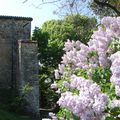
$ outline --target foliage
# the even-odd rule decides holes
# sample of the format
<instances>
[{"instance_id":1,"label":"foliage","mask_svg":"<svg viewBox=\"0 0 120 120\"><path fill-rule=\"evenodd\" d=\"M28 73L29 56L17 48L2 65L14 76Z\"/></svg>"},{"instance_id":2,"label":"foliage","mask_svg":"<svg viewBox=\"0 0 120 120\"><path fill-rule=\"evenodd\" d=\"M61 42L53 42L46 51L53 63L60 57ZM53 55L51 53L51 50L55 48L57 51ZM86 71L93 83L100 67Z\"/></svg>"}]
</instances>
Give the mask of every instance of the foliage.
<instances>
[{"instance_id":1,"label":"foliage","mask_svg":"<svg viewBox=\"0 0 120 120\"><path fill-rule=\"evenodd\" d=\"M57 80L50 86L53 88L57 89L57 94L59 90L60 97L58 101L57 102L61 108L60 112L57 113L58 120L61 119L69 120L70 119L79 120L77 119L84 120L102 120L102 119L106 120L110 119L112 120L116 119L116 120L120 119L120 70L119 72L120 66L120 42L119 44L120 38L120 27L119 25L120 21L120 17L104 17L101 22L101 24L98 28L98 30L94 32L90 40L87 44L87 45L84 44L79 41L72 41L68 40L65 44L64 47L65 53L62 58L61 64L59 64L58 68L55 72L55 76ZM51 117L54 118L56 114L51 114Z\"/></svg>"},{"instance_id":2,"label":"foliage","mask_svg":"<svg viewBox=\"0 0 120 120\"><path fill-rule=\"evenodd\" d=\"M42 27L42 29L44 32L48 32L49 36L50 35L49 41L50 43L48 44L52 44L52 42L58 42L59 46L61 45L63 48L63 46L65 44L61 43L61 41L65 42L67 39L71 39L76 41L77 40L79 39L81 42L86 43L88 42L88 40L90 37L92 33L96 26L97 21L96 20L95 18L91 18L84 16L82 16L78 14L74 15L71 15L65 16L63 20L52 20L44 23Z\"/></svg>"},{"instance_id":3,"label":"foliage","mask_svg":"<svg viewBox=\"0 0 120 120\"><path fill-rule=\"evenodd\" d=\"M75 15L68 15L70 16L66 16L63 20L53 20L45 22L42 27L42 32L48 33L48 41L47 50L48 56L47 54L46 61L49 63L46 65L51 65L55 68L56 67L59 62L60 64L62 54L63 54L62 50L64 45L64 43L67 39L71 39L76 41L76 40L80 39L81 42L86 43L87 43L92 33L96 26L96 22L97 23L95 18L90 18L85 16ZM45 57L44 55L43 57Z\"/></svg>"},{"instance_id":4,"label":"foliage","mask_svg":"<svg viewBox=\"0 0 120 120\"><path fill-rule=\"evenodd\" d=\"M0 89L0 97L1 95L0 100L0 120L38 120L37 118L35 119L28 117L30 116L25 115L24 109L23 109L27 103L24 98L26 95L27 94L32 90L32 88L29 84L25 84L25 85L26 86L22 87L21 91L21 95L22 96L18 95L18 91L15 89L10 89L12 88L6 89Z\"/></svg>"},{"instance_id":5,"label":"foliage","mask_svg":"<svg viewBox=\"0 0 120 120\"><path fill-rule=\"evenodd\" d=\"M40 107L43 108L48 108L55 107L55 102L57 101L58 95L54 93L54 91L50 88L50 84L53 82L51 78L53 78L52 74L53 76L53 68L51 69L50 67L46 67L42 66L44 67L40 67L40 72L39 76L40 82L39 80L40 89L39 87L40 93L40 103L41 103Z\"/></svg>"},{"instance_id":6,"label":"foliage","mask_svg":"<svg viewBox=\"0 0 120 120\"><path fill-rule=\"evenodd\" d=\"M19 94L17 89L9 89L11 88L7 89L0 89L0 94L2 97L0 99L0 106L4 106L1 108L7 109L5 110L17 113L23 113L24 111L24 107L28 104L26 100L25 101L25 96L32 90L32 86L28 85L30 84L25 84L21 89L20 93Z\"/></svg>"},{"instance_id":7,"label":"foliage","mask_svg":"<svg viewBox=\"0 0 120 120\"><path fill-rule=\"evenodd\" d=\"M46 63L47 57L46 52L47 54L47 49L48 39L49 37L47 32L42 32L42 30L40 28L36 27L35 28L33 32L32 39L32 40L37 41L38 45L38 53L39 51L38 59L40 59L42 63Z\"/></svg>"},{"instance_id":8,"label":"foliage","mask_svg":"<svg viewBox=\"0 0 120 120\"><path fill-rule=\"evenodd\" d=\"M62 20L51 20L44 23L41 29L39 28L35 28L35 30L33 32L33 40L36 40L38 43L38 49L39 55L38 53L38 58L40 62L39 75L40 83L41 101L41 107L51 107L53 106L51 102L52 101L56 101L57 97L51 89L50 91L50 85L54 80L54 70L60 62L61 61L61 57L63 53L62 49L63 49L66 39L72 39L76 41L76 40L81 39L81 43L82 42L86 43L96 26L96 19L94 18L90 18L83 16L77 15L73 15L71 16L67 16Z\"/></svg>"}]
</instances>

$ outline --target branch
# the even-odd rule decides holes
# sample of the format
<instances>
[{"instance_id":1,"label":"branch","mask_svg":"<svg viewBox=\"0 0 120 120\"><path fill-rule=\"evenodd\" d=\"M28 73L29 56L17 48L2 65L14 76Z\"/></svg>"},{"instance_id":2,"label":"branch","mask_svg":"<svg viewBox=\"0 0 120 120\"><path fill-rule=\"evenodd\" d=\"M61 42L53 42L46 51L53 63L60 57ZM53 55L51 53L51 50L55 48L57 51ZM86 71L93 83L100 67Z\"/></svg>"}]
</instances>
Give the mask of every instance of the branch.
<instances>
[{"instance_id":1,"label":"branch","mask_svg":"<svg viewBox=\"0 0 120 120\"><path fill-rule=\"evenodd\" d=\"M62 0L58 0L48 1L44 2L44 0L40 1L43 2L38 5L49 4L55 3L60 1ZM24 0L23 3L25 3L29 1L30 0Z\"/></svg>"},{"instance_id":2,"label":"branch","mask_svg":"<svg viewBox=\"0 0 120 120\"><path fill-rule=\"evenodd\" d=\"M25 3L29 0L24 0L23 3Z\"/></svg>"},{"instance_id":3,"label":"branch","mask_svg":"<svg viewBox=\"0 0 120 120\"><path fill-rule=\"evenodd\" d=\"M98 0L94 0L94 2L98 5L106 6L110 8L116 12L118 16L119 14L120 16L120 11L110 4L105 2L101 2Z\"/></svg>"},{"instance_id":4,"label":"branch","mask_svg":"<svg viewBox=\"0 0 120 120\"><path fill-rule=\"evenodd\" d=\"M54 3L61 1L62 0L55 0L47 2L41 1L43 2L39 5L45 4L49 4Z\"/></svg>"},{"instance_id":5,"label":"branch","mask_svg":"<svg viewBox=\"0 0 120 120\"><path fill-rule=\"evenodd\" d=\"M57 0L49 1L45 2L42 0L42 3L39 4L35 7L39 8L39 6L47 4L51 4L56 3L61 1L62 0Z\"/></svg>"}]
</instances>

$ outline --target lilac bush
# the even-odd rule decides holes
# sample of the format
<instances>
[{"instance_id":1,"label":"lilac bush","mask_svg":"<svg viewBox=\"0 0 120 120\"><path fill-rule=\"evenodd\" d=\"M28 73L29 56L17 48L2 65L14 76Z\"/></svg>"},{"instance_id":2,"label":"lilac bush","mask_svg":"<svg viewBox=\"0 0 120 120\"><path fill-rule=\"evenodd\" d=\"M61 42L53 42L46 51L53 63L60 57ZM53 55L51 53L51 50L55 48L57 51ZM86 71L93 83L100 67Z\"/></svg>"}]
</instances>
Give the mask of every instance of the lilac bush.
<instances>
[{"instance_id":1,"label":"lilac bush","mask_svg":"<svg viewBox=\"0 0 120 120\"><path fill-rule=\"evenodd\" d=\"M101 22L101 24L98 28L98 30L94 32L89 41L87 45L84 44L79 41L72 41L68 40L65 44L65 45L64 49L65 53L62 58L61 64L58 65L58 69L55 70L55 78L57 79L54 84L50 85L57 90L56 92L60 94L60 97L57 103L60 107L61 109L59 113L58 113L56 118L54 114L54 119L69 120L114 120L119 119L120 115L120 17L104 17Z\"/></svg>"},{"instance_id":2,"label":"lilac bush","mask_svg":"<svg viewBox=\"0 0 120 120\"><path fill-rule=\"evenodd\" d=\"M101 118L102 114L103 116L103 112L105 109L106 105L108 101L108 99L107 95L102 93L99 86L95 83L91 83L93 82L90 80L85 80L84 78L80 77L74 76L74 78L71 78L71 82L70 87L74 88L79 90L79 94L73 94L73 93L69 91L62 93L60 98L58 102L58 104L62 107L69 109L74 114L81 117L81 119L92 120L96 119Z\"/></svg>"}]
</instances>

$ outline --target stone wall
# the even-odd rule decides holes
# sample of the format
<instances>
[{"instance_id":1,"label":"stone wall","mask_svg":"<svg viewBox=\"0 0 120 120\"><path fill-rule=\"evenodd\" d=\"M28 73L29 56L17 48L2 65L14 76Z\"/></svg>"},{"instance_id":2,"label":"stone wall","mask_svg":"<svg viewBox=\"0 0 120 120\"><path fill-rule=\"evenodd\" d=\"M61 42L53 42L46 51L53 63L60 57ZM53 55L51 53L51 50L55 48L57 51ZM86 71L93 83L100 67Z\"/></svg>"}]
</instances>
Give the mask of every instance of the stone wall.
<instances>
[{"instance_id":1,"label":"stone wall","mask_svg":"<svg viewBox=\"0 0 120 120\"><path fill-rule=\"evenodd\" d=\"M19 86L19 90L21 94L22 87L23 89L26 85L30 85L28 86L31 87L31 90L29 91L28 92L25 96L25 100L27 101L28 105L25 106L25 108L27 112L32 114L36 116L39 116L39 91L38 74L38 69L37 52L37 46L36 42L19 41L19 73L20 78L18 82Z\"/></svg>"},{"instance_id":2,"label":"stone wall","mask_svg":"<svg viewBox=\"0 0 120 120\"><path fill-rule=\"evenodd\" d=\"M39 114L39 93L38 74L38 69L37 52L37 44L34 42L29 42L30 38L31 28L31 24L32 18L20 17L4 16L0 16L0 90L3 89L15 88L15 90L18 90L20 95L22 94L22 88L24 88L24 86L28 84L29 85L32 87L31 91L26 94L25 99L26 100L28 104L24 107L26 111L27 112L34 115L38 116ZM24 41L17 41L21 39Z\"/></svg>"},{"instance_id":3,"label":"stone wall","mask_svg":"<svg viewBox=\"0 0 120 120\"><path fill-rule=\"evenodd\" d=\"M30 39L31 28L31 24L32 18L18 17L4 16L0 16L0 87L4 87L7 88L15 86L15 82L17 78L16 74L17 64L17 60L18 48L17 41L20 39L26 39L26 40Z\"/></svg>"}]
</instances>

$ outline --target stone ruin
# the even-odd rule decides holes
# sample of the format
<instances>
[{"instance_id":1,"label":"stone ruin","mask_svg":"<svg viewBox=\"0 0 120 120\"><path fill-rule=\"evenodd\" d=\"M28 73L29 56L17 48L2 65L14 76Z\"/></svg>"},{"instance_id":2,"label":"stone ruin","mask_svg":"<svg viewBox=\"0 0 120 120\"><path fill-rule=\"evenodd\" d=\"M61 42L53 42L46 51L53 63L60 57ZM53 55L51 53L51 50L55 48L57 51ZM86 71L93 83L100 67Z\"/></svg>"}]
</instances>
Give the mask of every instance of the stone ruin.
<instances>
[{"instance_id":1,"label":"stone ruin","mask_svg":"<svg viewBox=\"0 0 120 120\"><path fill-rule=\"evenodd\" d=\"M35 42L30 41L31 29L31 24L32 18L27 17L5 16L0 16L0 89L14 89L18 90L19 95L23 94L22 93L21 91L24 86L28 84L33 88L26 94L25 99L26 100L28 104L26 105L24 109L29 113L34 115L39 116L39 93L38 74L38 70L37 51L37 43Z\"/></svg>"}]
</instances>

